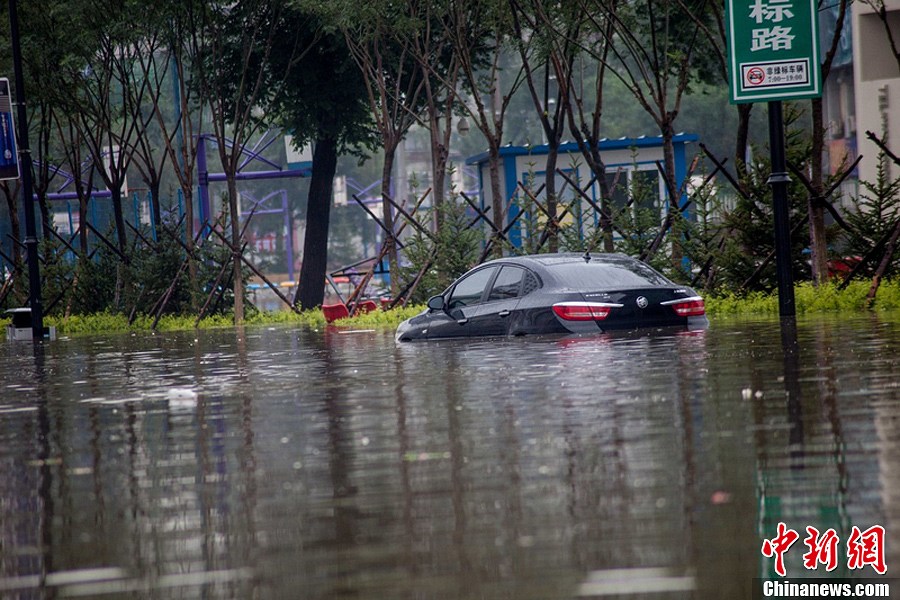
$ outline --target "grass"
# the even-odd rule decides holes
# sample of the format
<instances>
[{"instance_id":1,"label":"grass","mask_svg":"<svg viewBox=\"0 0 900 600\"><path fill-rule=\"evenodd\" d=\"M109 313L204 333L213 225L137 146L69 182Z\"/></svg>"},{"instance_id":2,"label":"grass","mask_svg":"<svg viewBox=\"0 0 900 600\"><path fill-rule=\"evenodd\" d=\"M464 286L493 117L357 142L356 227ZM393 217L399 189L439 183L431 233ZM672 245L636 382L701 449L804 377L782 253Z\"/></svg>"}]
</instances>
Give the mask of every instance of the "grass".
<instances>
[{"instance_id":1,"label":"grass","mask_svg":"<svg viewBox=\"0 0 900 600\"><path fill-rule=\"evenodd\" d=\"M866 299L871 283L867 280L855 280L842 291L837 284L829 283L816 287L810 282L803 282L795 285L795 307L798 315L807 314L850 312L862 313L868 311L886 312L900 310L900 280L883 281L879 288L873 305L869 307ZM777 292L767 293L754 292L743 296L730 294L706 297L707 313L711 316L729 315L740 316L763 315L777 315L779 311Z\"/></svg>"},{"instance_id":2,"label":"grass","mask_svg":"<svg viewBox=\"0 0 900 600\"><path fill-rule=\"evenodd\" d=\"M59 335L82 335L102 333L147 332L152 331L153 317L141 314L130 325L126 315L105 312L86 315L72 315L65 319L54 316L45 316L45 326L55 326ZM250 314L245 320L245 324L249 326L281 324L303 326L319 330L327 325L322 310L314 309L297 314L291 311L261 312ZM403 320L421 312L422 306L407 306L388 311L379 310L335 322L335 326L378 328L393 329ZM156 331L194 330L195 317L168 315L162 317L156 327ZM233 317L229 315L218 315L202 319L196 328L203 329L229 327L233 326ZM10 321L0 317L0 328L4 328Z\"/></svg>"},{"instance_id":3,"label":"grass","mask_svg":"<svg viewBox=\"0 0 900 600\"><path fill-rule=\"evenodd\" d=\"M866 280L857 280L841 291L835 283L815 287L809 282L802 282L795 286L795 302L797 314L854 313L900 311L900 280L883 281L879 289L874 303L870 308L865 300L871 283ZM66 319L52 316L45 317L45 325L55 326L59 335L78 335L104 333L151 331L153 319L149 316L140 316L130 325L125 315L112 313L97 313L89 315L73 315ZM779 311L777 293L754 292L743 296L732 294L705 297L707 313L712 318L719 316L754 316L777 315ZM333 326L384 329L393 329L402 321L422 311L422 306L414 305L386 311L379 310L334 322ZM290 311L261 312L250 314L244 322L249 326L279 324L303 326L318 330L327 326L322 310L314 309L297 314ZM156 331L194 330L195 316L163 316L157 325ZM220 315L202 319L197 328L204 329L234 326L231 315ZM0 318L0 329L10 321Z\"/></svg>"}]
</instances>

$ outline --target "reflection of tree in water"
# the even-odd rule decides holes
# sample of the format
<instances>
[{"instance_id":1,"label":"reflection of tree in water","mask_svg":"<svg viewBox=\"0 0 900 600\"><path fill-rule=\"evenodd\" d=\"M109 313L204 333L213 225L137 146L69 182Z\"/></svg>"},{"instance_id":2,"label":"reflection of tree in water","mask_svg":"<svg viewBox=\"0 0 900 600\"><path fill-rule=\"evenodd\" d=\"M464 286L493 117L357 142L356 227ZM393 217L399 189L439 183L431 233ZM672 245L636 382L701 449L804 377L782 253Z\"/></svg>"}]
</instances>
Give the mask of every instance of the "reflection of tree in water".
<instances>
[{"instance_id":1,"label":"reflection of tree in water","mask_svg":"<svg viewBox=\"0 0 900 600\"><path fill-rule=\"evenodd\" d=\"M828 573L829 578L855 575L848 568L846 557L847 544L853 525L864 529L883 520L882 508L872 502L874 487L879 487L879 478L868 475L883 472L883 467L868 450L874 444L881 445L874 434L878 429L878 395L885 390L872 389L857 367L846 364L847 353L882 355L881 339L867 347L848 348L839 323L821 322L814 328L800 327L792 320L783 320L781 357L783 372L783 396L773 392L774 399L758 400L755 412L759 507L759 539L772 539L779 521L800 534L800 539L784 556L788 576L824 576L825 566L820 564L817 570L807 571L801 561L808 548L805 543L807 525L814 527L821 533L833 528L839 538L837 570ZM774 558L760 557L760 577L773 576ZM854 361L867 359L855 355Z\"/></svg>"},{"instance_id":2,"label":"reflection of tree in water","mask_svg":"<svg viewBox=\"0 0 900 600\"><path fill-rule=\"evenodd\" d=\"M254 524L257 499L252 395L240 394L233 404L238 412L230 414L225 398L219 394L199 394L190 390L202 385L209 367L210 355L201 353L198 344L193 360L185 360L180 368L164 368L160 371L178 375L172 381L194 381L192 388L161 388L181 390L185 398L129 399L122 380L147 385L147 362L178 362L167 355L168 348L163 343L149 350L110 352L98 360L85 360L85 382L106 394L92 398L85 409L84 423L71 408L82 406L62 396L58 420L47 422L46 440L59 440L51 454L61 455L56 485L48 475L42 493L42 505L57 514L47 516L44 545L49 557L65 557L53 567L60 570L97 567L116 568L115 584L126 590L152 590L159 584L191 595L200 589L210 593L228 585L239 594L247 574L239 570L250 565L258 542ZM247 355L239 337L234 358L238 373L247 372ZM87 481L91 483L88 506L82 497ZM109 373L117 373L116 381L108 381ZM182 368L193 364L193 374ZM192 578L177 580L189 572Z\"/></svg>"},{"instance_id":3,"label":"reflection of tree in water","mask_svg":"<svg viewBox=\"0 0 900 600\"><path fill-rule=\"evenodd\" d=\"M8 413L0 401L2 458L0 585L12 575L104 566L122 568L125 585L146 587L161 596L247 597L334 596L555 597L574 590L593 572L617 568L694 566L699 597L742 597L761 564L759 543L780 518L803 535L805 525L836 528L844 544L850 525L885 524L889 535L898 522L896 506L898 442L896 419L896 327L867 324L848 353L845 325L800 324L796 354L785 354L776 325L765 321L696 336L605 336L588 340L495 340L490 342L396 345L383 334L302 333L218 333L182 347L163 336L151 341L105 342L97 352L67 349L45 359L43 383L20 367L27 412ZM163 400L157 393L172 386L196 390L194 404ZM164 577L196 577L200 584L168 590L153 589ZM804 550L800 540L787 556L796 562ZM225 583L204 580L211 572L228 574ZM141 401L141 389L158 395Z\"/></svg>"},{"instance_id":4,"label":"reflection of tree in water","mask_svg":"<svg viewBox=\"0 0 900 600\"><path fill-rule=\"evenodd\" d=\"M34 379L38 389L38 394L41 399L38 405L37 428L39 476L38 497L41 506L39 528L40 533L41 561L38 573L49 573L55 570L53 525L56 515L53 491L54 479L51 459L53 455L52 442L55 436L51 422L45 388L47 382L44 348L42 344L34 344Z\"/></svg>"},{"instance_id":5,"label":"reflection of tree in water","mask_svg":"<svg viewBox=\"0 0 900 600\"><path fill-rule=\"evenodd\" d=\"M358 490L352 479L351 472L353 467L355 450L351 433L346 429L351 417L347 409L342 392L341 372L336 367L332 347L326 343L321 350L322 368L320 376L324 389L323 405L327 419L327 448L333 503L334 544L337 549L348 549L357 544L358 523L361 513L355 502L349 501L357 495Z\"/></svg>"}]
</instances>

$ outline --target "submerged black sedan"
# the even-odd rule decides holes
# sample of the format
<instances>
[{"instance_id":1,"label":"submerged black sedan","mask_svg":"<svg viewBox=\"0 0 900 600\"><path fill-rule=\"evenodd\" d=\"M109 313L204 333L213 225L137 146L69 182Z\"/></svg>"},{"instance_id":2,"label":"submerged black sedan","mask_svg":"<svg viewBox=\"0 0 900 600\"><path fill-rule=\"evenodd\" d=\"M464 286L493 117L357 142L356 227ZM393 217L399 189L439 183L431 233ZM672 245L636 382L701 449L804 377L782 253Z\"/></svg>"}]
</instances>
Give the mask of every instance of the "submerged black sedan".
<instances>
[{"instance_id":1,"label":"submerged black sedan","mask_svg":"<svg viewBox=\"0 0 900 600\"><path fill-rule=\"evenodd\" d=\"M477 336L496 336L557 333L585 334L618 329L677 327L692 329L705 328L708 324L703 299L691 289L674 283L645 263L621 254L572 254L535 255L503 258L482 264L459 278L443 294L430 298L426 311L401 323L396 333L399 341Z\"/></svg>"}]
</instances>

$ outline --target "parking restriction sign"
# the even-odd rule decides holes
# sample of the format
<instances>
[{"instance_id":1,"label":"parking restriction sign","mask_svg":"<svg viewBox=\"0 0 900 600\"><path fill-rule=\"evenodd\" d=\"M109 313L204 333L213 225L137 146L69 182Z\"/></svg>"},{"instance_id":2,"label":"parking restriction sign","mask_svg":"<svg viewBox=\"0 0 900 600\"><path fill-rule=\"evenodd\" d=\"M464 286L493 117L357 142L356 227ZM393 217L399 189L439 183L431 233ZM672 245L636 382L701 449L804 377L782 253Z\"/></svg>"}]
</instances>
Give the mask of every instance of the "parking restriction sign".
<instances>
[{"instance_id":1,"label":"parking restriction sign","mask_svg":"<svg viewBox=\"0 0 900 600\"><path fill-rule=\"evenodd\" d=\"M816 0L726 0L731 101L735 103L800 99L821 96L820 63L816 11Z\"/></svg>"}]
</instances>

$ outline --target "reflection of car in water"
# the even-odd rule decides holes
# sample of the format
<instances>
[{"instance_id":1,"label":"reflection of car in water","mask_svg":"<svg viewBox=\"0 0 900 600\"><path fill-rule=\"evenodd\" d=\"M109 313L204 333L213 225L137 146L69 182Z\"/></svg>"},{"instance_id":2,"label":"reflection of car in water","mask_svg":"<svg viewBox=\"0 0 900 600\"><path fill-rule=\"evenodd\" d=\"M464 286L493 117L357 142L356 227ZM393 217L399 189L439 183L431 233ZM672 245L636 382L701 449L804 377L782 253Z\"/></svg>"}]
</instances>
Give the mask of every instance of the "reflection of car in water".
<instances>
[{"instance_id":1,"label":"reflection of car in water","mask_svg":"<svg viewBox=\"0 0 900 600\"><path fill-rule=\"evenodd\" d=\"M548 254L497 259L476 267L458 279L443 294L430 298L426 311L401 323L397 331L398 341L475 336L495 336L552 333L593 333L610 330L665 327L704 328L708 325L703 299L690 288L676 284L643 262L620 254Z\"/></svg>"}]
</instances>

